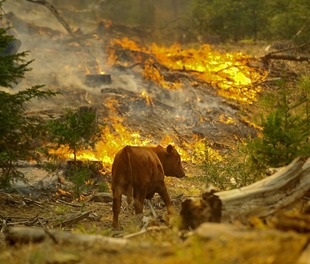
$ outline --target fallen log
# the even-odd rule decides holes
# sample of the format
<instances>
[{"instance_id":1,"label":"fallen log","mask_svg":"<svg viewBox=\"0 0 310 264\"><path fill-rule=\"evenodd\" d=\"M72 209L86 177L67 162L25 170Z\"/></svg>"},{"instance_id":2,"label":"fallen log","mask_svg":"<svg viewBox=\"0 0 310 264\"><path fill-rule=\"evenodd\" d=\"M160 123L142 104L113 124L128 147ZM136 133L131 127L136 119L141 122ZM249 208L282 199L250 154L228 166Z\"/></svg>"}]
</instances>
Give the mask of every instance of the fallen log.
<instances>
[{"instance_id":1,"label":"fallen log","mask_svg":"<svg viewBox=\"0 0 310 264\"><path fill-rule=\"evenodd\" d=\"M252 216L261 217L267 217L284 208L292 204L296 201L304 196L306 192L310 190L310 158L297 158L287 166L278 170L275 174L253 184L237 189L218 192L213 191L205 193L199 198L188 199L183 201L180 214L182 219L182 228L195 228L204 222L232 222L236 220L244 222Z\"/></svg>"},{"instance_id":2,"label":"fallen log","mask_svg":"<svg viewBox=\"0 0 310 264\"><path fill-rule=\"evenodd\" d=\"M18 244L39 243L48 240L52 240L56 244L64 244L83 245L88 246L97 245L101 245L108 249L114 249L116 250L124 248L128 243L127 239L121 238L106 237L101 235L80 234L56 230L39 228L29 227L10 227L5 233L5 239L7 243L11 245Z\"/></svg>"}]
</instances>

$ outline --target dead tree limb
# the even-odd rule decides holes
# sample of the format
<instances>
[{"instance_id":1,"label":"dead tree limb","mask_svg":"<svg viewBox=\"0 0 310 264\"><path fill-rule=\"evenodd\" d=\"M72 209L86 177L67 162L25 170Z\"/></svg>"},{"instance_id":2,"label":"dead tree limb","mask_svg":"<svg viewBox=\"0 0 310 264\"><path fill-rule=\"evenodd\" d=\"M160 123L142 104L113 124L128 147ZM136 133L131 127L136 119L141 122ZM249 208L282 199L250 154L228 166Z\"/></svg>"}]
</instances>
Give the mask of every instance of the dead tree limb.
<instances>
[{"instance_id":1,"label":"dead tree limb","mask_svg":"<svg viewBox=\"0 0 310 264\"><path fill-rule=\"evenodd\" d=\"M60 15L54 6L47 1L43 0L25 0L34 3L40 4L46 6L56 18L62 25L70 35L73 35L73 31L72 30L68 24Z\"/></svg>"},{"instance_id":2,"label":"dead tree limb","mask_svg":"<svg viewBox=\"0 0 310 264\"><path fill-rule=\"evenodd\" d=\"M306 62L310 62L310 57L306 56L301 56L295 55L297 56L289 55L274 54L271 53L266 55L261 59L264 61L273 59L274 60L287 60L291 61Z\"/></svg>"},{"instance_id":3,"label":"dead tree limb","mask_svg":"<svg viewBox=\"0 0 310 264\"><path fill-rule=\"evenodd\" d=\"M297 158L287 166L280 169L273 175L266 178L253 184L237 189L219 192L212 192L204 193L201 198L191 199L187 199L182 203L181 216L184 224L184 228L195 228L204 222L228 222L236 220L244 221L252 216L263 217L267 217L292 204L304 196L306 192L310 190L310 158Z\"/></svg>"}]
</instances>

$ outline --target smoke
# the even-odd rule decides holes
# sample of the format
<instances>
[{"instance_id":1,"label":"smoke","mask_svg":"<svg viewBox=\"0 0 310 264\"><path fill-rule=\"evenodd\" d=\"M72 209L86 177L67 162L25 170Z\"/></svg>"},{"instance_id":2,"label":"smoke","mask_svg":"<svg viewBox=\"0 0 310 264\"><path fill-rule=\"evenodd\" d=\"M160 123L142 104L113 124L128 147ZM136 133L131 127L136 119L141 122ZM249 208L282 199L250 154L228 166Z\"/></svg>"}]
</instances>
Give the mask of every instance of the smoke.
<instances>
[{"instance_id":1,"label":"smoke","mask_svg":"<svg viewBox=\"0 0 310 264\"><path fill-rule=\"evenodd\" d=\"M45 6L21 0L9 1L4 3L3 8L6 12L5 17L12 28L9 32L22 41L22 45L19 52L26 51L30 51L29 56L25 59L30 60L35 60L31 64L32 71L28 76L30 79L45 83L53 82L57 78L66 85L70 84L75 84L80 85L79 77L77 72L80 67L86 66L86 61L104 58L102 51L97 47L93 50L89 47L80 47L74 46L74 42L69 34L53 14ZM83 19L79 22L83 23Z\"/></svg>"},{"instance_id":2,"label":"smoke","mask_svg":"<svg viewBox=\"0 0 310 264\"><path fill-rule=\"evenodd\" d=\"M236 118L236 110L226 103L210 86L204 85L193 88L189 81L183 80L183 88L176 90L165 89L142 79L137 70L131 71L124 71L109 67L106 62L108 58L103 49L106 40L94 35L99 22L94 14L94 10L101 1L92 1L88 4L84 1L76 1L80 8L75 8L71 1L51 1L75 33L76 38L72 37L49 10L44 6L23 0L6 1L3 7L7 14L7 18L13 27L12 34L23 42L20 51L31 51L27 59L34 60L30 65L32 70L26 74L26 78L13 91L30 87L37 84L45 84L47 89L59 91L63 94L47 101L37 100L33 102L37 111L50 109L61 112L62 108L89 105L101 106L102 111L106 111L109 101L118 98L118 113L126 117L126 124L139 130L153 133L154 137L175 133L174 128L180 133L190 135L196 130L198 134L207 135L211 137L223 137L221 130L223 126L218 120L222 114ZM111 74L112 83L99 85L95 87L88 86L85 81L86 70L93 74L98 73L98 67L107 74ZM148 105L145 99L139 96L144 90L152 100L152 106ZM247 129L242 122L238 122L239 130Z\"/></svg>"}]
</instances>

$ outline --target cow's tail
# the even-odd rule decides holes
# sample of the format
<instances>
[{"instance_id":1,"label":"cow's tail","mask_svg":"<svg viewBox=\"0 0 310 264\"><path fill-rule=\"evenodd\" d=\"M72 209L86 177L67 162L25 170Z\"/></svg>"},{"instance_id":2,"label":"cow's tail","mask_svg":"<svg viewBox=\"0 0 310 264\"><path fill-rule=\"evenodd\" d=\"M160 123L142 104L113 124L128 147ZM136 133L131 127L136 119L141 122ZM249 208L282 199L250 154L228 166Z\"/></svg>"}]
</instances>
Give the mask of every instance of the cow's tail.
<instances>
[{"instance_id":1,"label":"cow's tail","mask_svg":"<svg viewBox=\"0 0 310 264\"><path fill-rule=\"evenodd\" d=\"M133 171L131 162L131 158L132 150L130 147L131 146L126 146L124 149L126 153L125 154L126 157L125 157L127 165L126 168L128 168L127 172L126 170L126 175L128 179L129 184L128 184L126 192L127 197L127 201L128 205L130 205L133 199Z\"/></svg>"}]
</instances>

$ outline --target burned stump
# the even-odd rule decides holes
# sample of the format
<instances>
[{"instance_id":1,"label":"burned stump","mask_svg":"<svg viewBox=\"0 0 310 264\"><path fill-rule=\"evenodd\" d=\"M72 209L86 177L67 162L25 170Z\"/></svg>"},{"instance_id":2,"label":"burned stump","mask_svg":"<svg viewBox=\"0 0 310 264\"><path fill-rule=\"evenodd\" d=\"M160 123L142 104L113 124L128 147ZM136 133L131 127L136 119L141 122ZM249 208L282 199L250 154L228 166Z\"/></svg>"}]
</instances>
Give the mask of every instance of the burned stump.
<instances>
[{"instance_id":1,"label":"burned stump","mask_svg":"<svg viewBox=\"0 0 310 264\"><path fill-rule=\"evenodd\" d=\"M99 86L103 84L111 84L112 82L111 75L109 74L90 74L85 76L85 81L86 85L94 87L95 86Z\"/></svg>"},{"instance_id":2,"label":"burned stump","mask_svg":"<svg viewBox=\"0 0 310 264\"><path fill-rule=\"evenodd\" d=\"M181 210L180 214L182 218L182 229L195 229L201 224L205 222L215 222L219 223L221 220L222 203L218 196L214 194L213 190L206 192L202 195L202 199L198 200L186 199L182 204Z\"/></svg>"}]
</instances>

